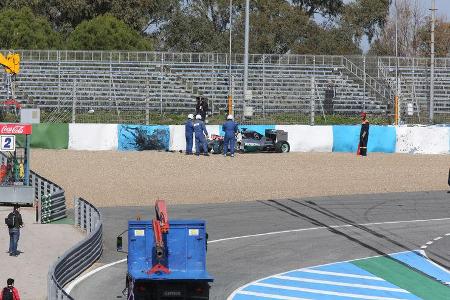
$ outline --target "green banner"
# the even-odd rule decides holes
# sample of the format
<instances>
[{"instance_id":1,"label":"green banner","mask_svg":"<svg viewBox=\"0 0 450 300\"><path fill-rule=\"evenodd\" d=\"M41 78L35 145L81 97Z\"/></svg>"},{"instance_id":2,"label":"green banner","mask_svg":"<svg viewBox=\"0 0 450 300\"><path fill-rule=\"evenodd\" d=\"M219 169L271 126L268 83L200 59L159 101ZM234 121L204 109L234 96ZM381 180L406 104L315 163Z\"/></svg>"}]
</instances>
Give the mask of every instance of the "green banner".
<instances>
[{"instance_id":1,"label":"green banner","mask_svg":"<svg viewBox=\"0 0 450 300\"><path fill-rule=\"evenodd\" d=\"M32 148L55 149L68 149L69 131L69 124L32 124L31 146ZM17 142L23 146L24 140L25 135L17 135Z\"/></svg>"}]
</instances>

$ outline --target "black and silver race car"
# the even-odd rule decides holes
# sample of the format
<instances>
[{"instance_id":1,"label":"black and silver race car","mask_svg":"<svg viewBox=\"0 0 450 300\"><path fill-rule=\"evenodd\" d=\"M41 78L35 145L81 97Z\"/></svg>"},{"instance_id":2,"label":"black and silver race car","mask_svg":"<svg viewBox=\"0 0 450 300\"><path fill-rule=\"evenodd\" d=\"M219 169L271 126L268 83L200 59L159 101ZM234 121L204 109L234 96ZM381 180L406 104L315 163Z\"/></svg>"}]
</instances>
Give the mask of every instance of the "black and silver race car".
<instances>
[{"instance_id":1,"label":"black and silver race car","mask_svg":"<svg viewBox=\"0 0 450 300\"><path fill-rule=\"evenodd\" d=\"M259 132L242 128L237 137L236 150L243 152L267 152L288 153L290 150L290 146L288 142L288 134L285 130L267 129L265 131L265 135L260 134ZM215 154L223 153L224 141L223 136L216 135L212 135L209 141L208 146L209 151L211 151Z\"/></svg>"}]
</instances>

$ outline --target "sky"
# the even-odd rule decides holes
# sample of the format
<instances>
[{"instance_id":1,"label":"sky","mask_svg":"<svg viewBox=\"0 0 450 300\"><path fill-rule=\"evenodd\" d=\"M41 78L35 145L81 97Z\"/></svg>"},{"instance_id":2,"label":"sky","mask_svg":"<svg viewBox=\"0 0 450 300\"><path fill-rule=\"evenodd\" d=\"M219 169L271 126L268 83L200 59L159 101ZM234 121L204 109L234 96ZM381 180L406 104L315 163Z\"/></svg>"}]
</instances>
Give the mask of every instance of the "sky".
<instances>
[{"instance_id":1,"label":"sky","mask_svg":"<svg viewBox=\"0 0 450 300\"><path fill-rule=\"evenodd\" d=\"M450 20L450 0L435 0L437 12L437 15L444 16L448 19L446 20ZM426 8L431 8L431 0L419 0L420 3ZM414 0L410 0L412 1Z\"/></svg>"},{"instance_id":2,"label":"sky","mask_svg":"<svg viewBox=\"0 0 450 300\"><path fill-rule=\"evenodd\" d=\"M437 8L436 15L437 17L442 16L448 21L450 21L450 0L435 0L436 10ZM433 0L406 0L411 2L412 5L416 1L418 1L420 5L424 8L426 14L430 14L432 12L428 9L431 9L432 1ZM366 53L369 49L369 45L367 39L363 39L361 46L362 50ZM345 0L343 1L347 3L353 1L351 0ZM392 0L392 5L394 5L395 0ZM391 7L391 14L393 10Z\"/></svg>"}]
</instances>

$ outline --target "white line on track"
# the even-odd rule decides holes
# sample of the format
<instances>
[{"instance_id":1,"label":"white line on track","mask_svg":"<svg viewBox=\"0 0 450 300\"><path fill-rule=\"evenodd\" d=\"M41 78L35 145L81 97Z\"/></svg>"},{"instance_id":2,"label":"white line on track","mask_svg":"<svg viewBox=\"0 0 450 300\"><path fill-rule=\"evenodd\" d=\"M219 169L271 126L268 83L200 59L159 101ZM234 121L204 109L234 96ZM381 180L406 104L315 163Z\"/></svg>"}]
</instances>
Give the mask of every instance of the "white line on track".
<instances>
[{"instance_id":1,"label":"white line on track","mask_svg":"<svg viewBox=\"0 0 450 300\"><path fill-rule=\"evenodd\" d=\"M279 275L271 277L274 278L281 279L291 281L311 283L316 283L329 285L349 287L360 288L375 290L389 291L394 292L405 293L409 293L409 292L403 289L379 286L360 284L340 282L327 280L321 280L305 278L294 277L290 276Z\"/></svg>"},{"instance_id":2,"label":"white line on track","mask_svg":"<svg viewBox=\"0 0 450 300\"><path fill-rule=\"evenodd\" d=\"M353 298L359 299L378 300L402 300L401 298L381 297L377 296L363 295L350 293L346 293L329 291L318 290L309 288L303 288L287 286L262 283L257 282L257 283L252 284L254 285L264 287L294 291L306 292L310 293L314 293L323 295L338 296Z\"/></svg>"},{"instance_id":3,"label":"white line on track","mask_svg":"<svg viewBox=\"0 0 450 300\"><path fill-rule=\"evenodd\" d=\"M283 275L291 271L280 273L278 274L270 275L264 278L259 279L246 284L240 287L235 290L228 296L227 300L233 300L235 296L239 293L244 289L256 283L273 277L279 275ZM355 260L346 260L348 261L343 261L325 264L313 266L315 268L327 266L334 265L341 263L345 263L355 261ZM357 259L356 260L374 258L383 256L381 255L376 255L374 256L373 256ZM403 252L392 253L388 255L393 255L405 253L410 252L408 251L401 251ZM311 269L305 268L301 269L293 270L292 271L304 271L305 269L309 270ZM382 281L386 281L384 279L380 278L378 278ZM312 269L310 270L314 270L316 269Z\"/></svg>"},{"instance_id":4,"label":"white line on track","mask_svg":"<svg viewBox=\"0 0 450 300\"><path fill-rule=\"evenodd\" d=\"M334 272L326 271L311 269L301 269L301 272L311 273L318 274L335 276L344 277L354 278L379 281L384 281L384 280L378 277L364 275L360 275L343 273Z\"/></svg>"},{"instance_id":5,"label":"white line on track","mask_svg":"<svg viewBox=\"0 0 450 300\"><path fill-rule=\"evenodd\" d=\"M440 237L437 237L427 242L423 245L420 248L425 250L428 246L432 245L434 242L439 240L442 239L442 236L438 236ZM448 233L443 236L450 236L450 233Z\"/></svg>"},{"instance_id":6,"label":"white line on track","mask_svg":"<svg viewBox=\"0 0 450 300\"><path fill-rule=\"evenodd\" d=\"M410 223L436 222L443 221L449 221L450 218L440 218L438 219L420 219L416 220L396 221L379 222L369 223L355 224L339 225L335 225L327 227L323 226L319 227L304 228L298 229L270 232L258 234L239 236L220 239L208 241L208 244L210 244L228 241L242 239L265 236L298 232L317 230L332 228L345 228L357 226L367 226L386 225L390 225ZM126 262L126 258L102 266L87 273L77 278L69 284L65 291L69 294L79 283L98 272L115 265L121 263Z\"/></svg>"},{"instance_id":7,"label":"white line on track","mask_svg":"<svg viewBox=\"0 0 450 300\"><path fill-rule=\"evenodd\" d=\"M254 292L246 291L242 291L238 293L242 295L247 295L261 297L274 299L283 300L311 300L313 299L303 298L293 297L289 296L275 295L271 294Z\"/></svg>"},{"instance_id":8,"label":"white line on track","mask_svg":"<svg viewBox=\"0 0 450 300\"><path fill-rule=\"evenodd\" d=\"M432 264L443 271L450 274L450 271L440 265L436 263L428 257L425 251L423 250L419 250L419 253L424 257ZM447 282L446 284L448 284Z\"/></svg>"},{"instance_id":9,"label":"white line on track","mask_svg":"<svg viewBox=\"0 0 450 300\"><path fill-rule=\"evenodd\" d=\"M67 288L65 289L66 293L70 294L70 293L74 287L82 281L100 271L106 268L113 266L117 264L122 263L127 261L126 257L125 259L120 260L109 264L104 265L89 272L77 278L69 284Z\"/></svg>"}]
</instances>

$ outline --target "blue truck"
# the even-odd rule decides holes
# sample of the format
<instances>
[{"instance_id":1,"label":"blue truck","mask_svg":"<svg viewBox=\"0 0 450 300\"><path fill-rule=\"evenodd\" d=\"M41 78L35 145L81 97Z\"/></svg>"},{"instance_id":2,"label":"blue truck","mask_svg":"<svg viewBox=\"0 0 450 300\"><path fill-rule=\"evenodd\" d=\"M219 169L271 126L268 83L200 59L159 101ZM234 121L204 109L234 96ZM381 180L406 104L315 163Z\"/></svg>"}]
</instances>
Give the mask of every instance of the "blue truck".
<instances>
[{"instance_id":1,"label":"blue truck","mask_svg":"<svg viewBox=\"0 0 450 300\"><path fill-rule=\"evenodd\" d=\"M210 284L213 280L206 270L207 234L204 220L168 220L165 205L158 200L156 206L156 219L150 220L128 220L128 250L126 284L128 295L128 300L162 300L175 299L179 300L190 299L209 299ZM121 241L118 236L118 251L121 247Z\"/></svg>"}]
</instances>

